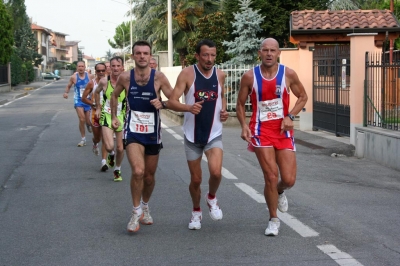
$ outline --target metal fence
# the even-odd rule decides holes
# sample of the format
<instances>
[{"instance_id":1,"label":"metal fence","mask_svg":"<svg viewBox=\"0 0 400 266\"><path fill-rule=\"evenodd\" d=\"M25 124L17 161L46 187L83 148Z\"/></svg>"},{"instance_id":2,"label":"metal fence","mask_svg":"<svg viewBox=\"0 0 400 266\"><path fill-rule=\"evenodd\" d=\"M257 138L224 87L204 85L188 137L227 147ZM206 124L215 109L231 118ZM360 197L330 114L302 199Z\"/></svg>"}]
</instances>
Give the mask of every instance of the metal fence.
<instances>
[{"instance_id":1,"label":"metal fence","mask_svg":"<svg viewBox=\"0 0 400 266\"><path fill-rule=\"evenodd\" d=\"M9 83L8 78L8 69L7 65L0 65L0 84L7 84Z\"/></svg>"},{"instance_id":2,"label":"metal fence","mask_svg":"<svg viewBox=\"0 0 400 266\"><path fill-rule=\"evenodd\" d=\"M365 58L366 65L365 70L366 81L365 79L364 122L364 126L372 126L379 127L391 130L399 131L400 117L400 52L394 52L392 56L387 52L381 52L371 53L367 52Z\"/></svg>"},{"instance_id":3,"label":"metal fence","mask_svg":"<svg viewBox=\"0 0 400 266\"><path fill-rule=\"evenodd\" d=\"M225 72L226 76L225 81L225 95L227 103L227 112L236 112L236 106L239 88L240 88L240 80L242 76L245 72L253 67L253 65L218 65L217 67ZM245 111L249 113L252 109L250 104L249 97L245 105Z\"/></svg>"}]
</instances>

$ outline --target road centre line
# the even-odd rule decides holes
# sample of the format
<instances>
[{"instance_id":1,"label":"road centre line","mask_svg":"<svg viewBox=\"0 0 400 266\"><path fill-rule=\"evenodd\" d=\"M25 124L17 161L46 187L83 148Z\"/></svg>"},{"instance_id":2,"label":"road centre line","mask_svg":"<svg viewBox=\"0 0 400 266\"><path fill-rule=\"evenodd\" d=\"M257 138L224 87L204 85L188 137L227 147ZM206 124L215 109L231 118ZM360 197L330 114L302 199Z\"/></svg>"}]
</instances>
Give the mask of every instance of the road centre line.
<instances>
[{"instance_id":1,"label":"road centre line","mask_svg":"<svg viewBox=\"0 0 400 266\"><path fill-rule=\"evenodd\" d=\"M301 222L293 216L287 213L284 213L278 212L278 218L294 230L303 237L315 237L319 235L319 233L309 227Z\"/></svg>"},{"instance_id":2,"label":"road centre line","mask_svg":"<svg viewBox=\"0 0 400 266\"><path fill-rule=\"evenodd\" d=\"M333 245L318 245L317 247L324 253L330 257L338 264L344 266L362 266L362 264L358 262L358 261L348 254L339 250Z\"/></svg>"},{"instance_id":3,"label":"road centre line","mask_svg":"<svg viewBox=\"0 0 400 266\"><path fill-rule=\"evenodd\" d=\"M244 183L235 183L236 186L241 190L248 195L257 202L260 203L266 203L264 195L261 194L250 186Z\"/></svg>"}]
</instances>

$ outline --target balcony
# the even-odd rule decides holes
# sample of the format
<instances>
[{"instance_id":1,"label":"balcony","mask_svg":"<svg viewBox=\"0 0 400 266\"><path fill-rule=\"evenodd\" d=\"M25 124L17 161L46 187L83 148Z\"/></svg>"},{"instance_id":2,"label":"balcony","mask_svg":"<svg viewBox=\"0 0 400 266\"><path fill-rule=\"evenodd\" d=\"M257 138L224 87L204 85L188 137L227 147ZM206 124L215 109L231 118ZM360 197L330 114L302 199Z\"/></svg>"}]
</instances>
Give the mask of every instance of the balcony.
<instances>
[{"instance_id":1,"label":"balcony","mask_svg":"<svg viewBox=\"0 0 400 266\"><path fill-rule=\"evenodd\" d=\"M61 55L59 60L58 61L70 62L70 57L67 57L63 55Z\"/></svg>"}]
</instances>

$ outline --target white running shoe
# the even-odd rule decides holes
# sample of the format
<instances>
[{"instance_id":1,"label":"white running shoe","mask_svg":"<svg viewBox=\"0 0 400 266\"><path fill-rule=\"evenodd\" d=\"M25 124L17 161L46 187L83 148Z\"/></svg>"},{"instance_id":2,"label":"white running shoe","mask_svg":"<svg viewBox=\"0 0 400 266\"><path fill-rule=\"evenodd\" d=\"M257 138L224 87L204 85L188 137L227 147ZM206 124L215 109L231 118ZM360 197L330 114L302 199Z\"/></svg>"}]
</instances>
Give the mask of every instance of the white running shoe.
<instances>
[{"instance_id":1,"label":"white running shoe","mask_svg":"<svg viewBox=\"0 0 400 266\"><path fill-rule=\"evenodd\" d=\"M197 212L198 211L193 211L192 214L191 220L188 226L189 229L192 230L197 230L201 229L202 212L201 211Z\"/></svg>"},{"instance_id":2,"label":"white running shoe","mask_svg":"<svg viewBox=\"0 0 400 266\"><path fill-rule=\"evenodd\" d=\"M80 147L86 146L86 140L81 140L78 144L77 146Z\"/></svg>"},{"instance_id":3,"label":"white running shoe","mask_svg":"<svg viewBox=\"0 0 400 266\"><path fill-rule=\"evenodd\" d=\"M142 206L143 215L140 220L141 223L145 225L149 225L153 224L153 219L150 214L149 207L144 207Z\"/></svg>"},{"instance_id":4,"label":"white running shoe","mask_svg":"<svg viewBox=\"0 0 400 266\"><path fill-rule=\"evenodd\" d=\"M283 193L279 195L278 200L278 210L283 213L286 212L287 212L288 208L288 203L287 198L284 192Z\"/></svg>"},{"instance_id":5,"label":"white running shoe","mask_svg":"<svg viewBox=\"0 0 400 266\"><path fill-rule=\"evenodd\" d=\"M271 218L271 219L268 224L268 226L265 231L265 235L268 236L277 236L279 232L280 224L280 220L277 218Z\"/></svg>"},{"instance_id":6,"label":"white running shoe","mask_svg":"<svg viewBox=\"0 0 400 266\"><path fill-rule=\"evenodd\" d=\"M98 144L93 144L93 150L92 148L93 153L97 156L99 155L99 151Z\"/></svg>"},{"instance_id":7,"label":"white running shoe","mask_svg":"<svg viewBox=\"0 0 400 266\"><path fill-rule=\"evenodd\" d=\"M210 200L208 197L208 192L205 196L205 199L207 204L209 208L209 213L212 220L217 221L222 219L223 218L223 214L222 211L218 205L216 196L213 200Z\"/></svg>"},{"instance_id":8,"label":"white running shoe","mask_svg":"<svg viewBox=\"0 0 400 266\"><path fill-rule=\"evenodd\" d=\"M132 211L131 217L129 222L127 226L127 231L130 232L136 232L138 231L140 227L139 222L140 218L143 217L143 213L139 215L134 211Z\"/></svg>"}]
</instances>

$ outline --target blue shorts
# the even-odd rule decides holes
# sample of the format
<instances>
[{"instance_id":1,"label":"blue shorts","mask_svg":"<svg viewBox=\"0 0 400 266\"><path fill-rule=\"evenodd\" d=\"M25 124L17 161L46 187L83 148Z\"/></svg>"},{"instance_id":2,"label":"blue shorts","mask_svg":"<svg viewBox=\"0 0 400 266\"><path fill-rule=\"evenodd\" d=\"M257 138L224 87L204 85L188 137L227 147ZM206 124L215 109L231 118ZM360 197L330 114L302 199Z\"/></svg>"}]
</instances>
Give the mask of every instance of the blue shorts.
<instances>
[{"instance_id":1,"label":"blue shorts","mask_svg":"<svg viewBox=\"0 0 400 266\"><path fill-rule=\"evenodd\" d=\"M91 110L91 106L84 103L78 102L79 103L75 103L74 106L75 110L77 107L81 107L84 108L84 112L90 111Z\"/></svg>"}]
</instances>

